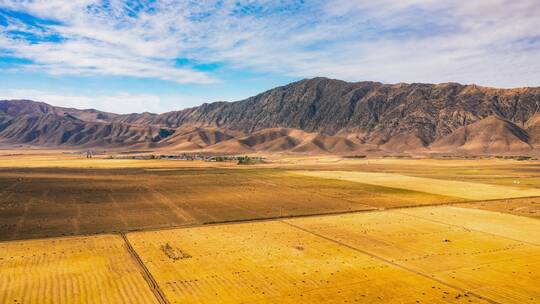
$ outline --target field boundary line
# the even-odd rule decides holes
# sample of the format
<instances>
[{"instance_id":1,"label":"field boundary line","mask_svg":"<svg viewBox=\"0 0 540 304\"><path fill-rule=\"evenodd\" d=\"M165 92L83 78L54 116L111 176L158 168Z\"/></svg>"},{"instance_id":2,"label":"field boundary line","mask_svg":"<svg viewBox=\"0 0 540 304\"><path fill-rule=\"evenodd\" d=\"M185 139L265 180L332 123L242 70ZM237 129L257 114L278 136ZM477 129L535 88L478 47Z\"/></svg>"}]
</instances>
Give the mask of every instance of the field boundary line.
<instances>
[{"instance_id":1,"label":"field boundary line","mask_svg":"<svg viewBox=\"0 0 540 304\"><path fill-rule=\"evenodd\" d=\"M540 247L540 244L532 242L521 240L506 236L495 233L480 230L463 226L463 225L448 223L443 221L432 219L418 215L415 215L404 212L400 212L399 210L391 210L394 212L411 217L427 221L434 223L460 228L466 230L489 235L513 241L530 245L536 247ZM489 209L488 212L492 212ZM455 208L460 208L459 206Z\"/></svg>"},{"instance_id":2,"label":"field boundary line","mask_svg":"<svg viewBox=\"0 0 540 304\"><path fill-rule=\"evenodd\" d=\"M127 237L125 233L120 233L120 234L126 245L128 251L140 269L144 279L148 284L150 288L154 294L159 303L164 304L169 304L168 300L156 281L138 254L132 246Z\"/></svg>"},{"instance_id":3,"label":"field boundary line","mask_svg":"<svg viewBox=\"0 0 540 304\"><path fill-rule=\"evenodd\" d=\"M294 224L283 220L279 222L281 222L297 229L337 244L344 247L348 248L376 259L404 270L421 276L446 286L464 293L465 294L469 294L493 304L503 304L494 300L476 293L476 292L467 290L458 286L448 283L443 280L436 278L424 273L400 264L396 263L392 261L356 247L340 241L302 227Z\"/></svg>"}]
</instances>

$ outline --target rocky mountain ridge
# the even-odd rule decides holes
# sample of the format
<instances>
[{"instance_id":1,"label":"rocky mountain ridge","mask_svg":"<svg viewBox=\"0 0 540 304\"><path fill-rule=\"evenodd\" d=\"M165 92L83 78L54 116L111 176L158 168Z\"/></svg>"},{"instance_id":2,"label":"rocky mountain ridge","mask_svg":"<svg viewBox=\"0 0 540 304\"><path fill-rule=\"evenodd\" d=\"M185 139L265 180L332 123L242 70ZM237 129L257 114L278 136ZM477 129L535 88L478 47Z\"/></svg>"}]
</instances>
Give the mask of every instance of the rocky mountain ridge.
<instances>
[{"instance_id":1,"label":"rocky mountain ridge","mask_svg":"<svg viewBox=\"0 0 540 304\"><path fill-rule=\"evenodd\" d=\"M370 151L464 153L488 154L493 153L533 153L540 138L540 88L499 89L453 83L437 84L385 84L374 82L362 82L352 83L324 78L314 78L300 81L273 89L241 101L208 103L197 107L160 114L147 113L122 115L92 110L80 110L56 107L29 101L0 101L0 141L4 143L57 147L149 147L185 150L218 150L222 152L248 152L255 151L317 153L352 153L356 151Z\"/></svg>"}]
</instances>

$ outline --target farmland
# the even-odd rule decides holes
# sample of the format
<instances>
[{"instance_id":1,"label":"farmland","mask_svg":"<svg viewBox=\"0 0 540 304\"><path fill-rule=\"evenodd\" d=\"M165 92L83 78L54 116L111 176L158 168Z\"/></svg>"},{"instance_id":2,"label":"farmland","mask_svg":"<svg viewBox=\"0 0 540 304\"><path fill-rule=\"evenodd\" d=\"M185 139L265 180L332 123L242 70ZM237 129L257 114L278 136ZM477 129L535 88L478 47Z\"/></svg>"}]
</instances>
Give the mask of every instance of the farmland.
<instances>
[{"instance_id":1,"label":"farmland","mask_svg":"<svg viewBox=\"0 0 540 304\"><path fill-rule=\"evenodd\" d=\"M48 168L10 168L0 170L0 239L5 240L112 232L190 225L228 221L367 210L397 206L465 201L459 198L402 189L328 179L323 179L292 174L286 170L269 168L252 169L194 168L182 168L171 170L152 170L141 168L101 169Z\"/></svg>"},{"instance_id":2,"label":"farmland","mask_svg":"<svg viewBox=\"0 0 540 304\"><path fill-rule=\"evenodd\" d=\"M239 303L246 302L269 303L303 303L322 302L337 303L350 302L379 303L413 303L417 301L427 303L448 302L467 303L471 301L482 303L481 299L417 274L384 262L378 259L277 221L265 222L133 233L127 236L171 303ZM163 253L164 244L189 256L175 259Z\"/></svg>"},{"instance_id":3,"label":"farmland","mask_svg":"<svg viewBox=\"0 0 540 304\"><path fill-rule=\"evenodd\" d=\"M343 180L348 181L363 183L379 186L384 186L417 191L427 193L449 196L453 196L471 200L488 200L506 198L512 198L540 196L540 189L522 189L499 185L493 185L460 181L441 180L437 179L417 177L413 177L399 174L387 173L359 172L335 171L299 171L298 174L314 177Z\"/></svg>"},{"instance_id":4,"label":"farmland","mask_svg":"<svg viewBox=\"0 0 540 304\"><path fill-rule=\"evenodd\" d=\"M540 290L537 285L540 262L538 231L540 227L538 220L474 209L439 206L274 220L131 232L126 236L104 235L4 242L0 243L0 275L5 278L0 285L1 302L35 302L37 298L45 302L63 303L80 302L120 302L137 299L145 303L157 302L180 303L232 303L249 302L266 303L347 302L378 303L535 303L540 296Z\"/></svg>"},{"instance_id":5,"label":"farmland","mask_svg":"<svg viewBox=\"0 0 540 304\"><path fill-rule=\"evenodd\" d=\"M325 302L332 303L536 303L540 298L540 290L537 286L540 270L540 177L539 162L496 159L470 160L394 159L350 159L327 156L313 157L271 156L266 163L244 166L229 162L116 159L103 156L87 159L78 154L28 151L16 155L0 151L0 287L0 303L46 302L51 303L139 302L144 303L236 303L240 302L285 303Z\"/></svg>"},{"instance_id":6,"label":"farmland","mask_svg":"<svg viewBox=\"0 0 540 304\"><path fill-rule=\"evenodd\" d=\"M230 162L216 163L197 161L190 162L158 160L110 159L106 157L89 159L77 154L39 153L31 151L14 155L5 152L0 160L0 240L12 240L45 237L133 231L148 229L189 226L221 222L373 210L414 206L457 203L473 208L506 212L534 217L540 215L538 198L534 197L540 190L540 176L533 169L538 163L495 160L470 161L460 160L401 160L389 159L355 160L328 157L312 158L273 158L266 164L243 167ZM500 199L499 201L481 202L485 199Z\"/></svg>"},{"instance_id":7,"label":"farmland","mask_svg":"<svg viewBox=\"0 0 540 304\"><path fill-rule=\"evenodd\" d=\"M123 240L119 236L107 235L100 236L61 238L0 243L0 303L119 303L123 302L138 303L158 303L140 271L138 266L125 248Z\"/></svg>"},{"instance_id":8,"label":"farmland","mask_svg":"<svg viewBox=\"0 0 540 304\"><path fill-rule=\"evenodd\" d=\"M430 207L391 211L289 220L295 226L342 243L355 248L360 248L367 253L377 256L411 270L423 273L433 278L454 286L474 292L493 302L504 303L536 303L540 297L540 289L537 284L540 271L540 244L537 233L540 228L540 221L529 219L522 221L517 216L453 207Z\"/></svg>"},{"instance_id":9,"label":"farmland","mask_svg":"<svg viewBox=\"0 0 540 304\"><path fill-rule=\"evenodd\" d=\"M383 159L359 160L330 157L270 157L267 164L242 167L230 162L214 163L199 161L190 162L159 160L111 159L106 156L87 159L79 154L65 154L48 151L22 151L15 154L11 151L0 152L0 240L8 240L128 231L155 228L188 226L220 222L384 209L411 206L458 203L474 208L499 211L535 217L540 215L536 195L540 189L540 176L536 161L519 162L512 160L409 160ZM480 200L502 198L501 202L485 203ZM338 172L340 178L331 178Z\"/></svg>"}]
</instances>

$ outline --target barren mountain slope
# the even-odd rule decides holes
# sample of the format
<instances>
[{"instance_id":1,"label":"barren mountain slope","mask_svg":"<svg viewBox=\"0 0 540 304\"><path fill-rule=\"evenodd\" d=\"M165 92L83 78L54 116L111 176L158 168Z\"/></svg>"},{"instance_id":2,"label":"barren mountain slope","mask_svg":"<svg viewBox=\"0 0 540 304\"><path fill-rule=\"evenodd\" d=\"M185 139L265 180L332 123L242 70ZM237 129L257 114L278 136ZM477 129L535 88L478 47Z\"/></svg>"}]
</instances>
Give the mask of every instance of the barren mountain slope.
<instances>
[{"instance_id":1,"label":"barren mountain slope","mask_svg":"<svg viewBox=\"0 0 540 304\"><path fill-rule=\"evenodd\" d=\"M417 138L420 145L426 146L461 127L493 115L506 119L517 124L523 124L540 109L540 88L504 89L496 89L451 83L435 85L429 84L398 84L392 85L370 82L351 83L323 78L308 79L273 89L245 100L231 103L221 102L206 104L194 108L157 115L131 115L118 117L119 121L176 127L184 125L211 126L244 131L249 133L268 128L290 128L333 135L337 133L361 133L364 141L383 144L398 135L411 135Z\"/></svg>"},{"instance_id":2,"label":"barren mountain slope","mask_svg":"<svg viewBox=\"0 0 540 304\"><path fill-rule=\"evenodd\" d=\"M242 101L211 103L188 109L160 114L148 113L121 115L92 110L80 110L56 107L31 101L0 101L0 142L12 144L26 144L40 146L99 147L151 147L178 150L202 150L241 152L260 151L310 153L351 153L376 148L385 151L420 153L431 151L446 152L495 153L534 152L533 146L540 141L540 88L497 89L451 83L434 85L430 84L384 84L372 82L349 83L325 78L314 78L279 87ZM471 128L462 128L472 124Z\"/></svg>"},{"instance_id":3,"label":"barren mountain slope","mask_svg":"<svg viewBox=\"0 0 540 304\"><path fill-rule=\"evenodd\" d=\"M45 113L35 114L28 114L17 116L12 116L5 114L0 115L0 141L6 144L20 144L49 147L67 146L84 148L91 147L145 147L152 146L156 143L173 134L176 130L151 126L132 125L119 123L108 123L96 121L84 121L68 114L60 115L47 111Z\"/></svg>"},{"instance_id":4,"label":"barren mountain slope","mask_svg":"<svg viewBox=\"0 0 540 304\"><path fill-rule=\"evenodd\" d=\"M491 116L467 126L462 127L451 134L435 142L431 147L433 151L450 151L476 153L488 154L495 153L518 152L522 153L531 151L534 148L528 143L529 139L527 132L511 122L499 118L494 116Z\"/></svg>"},{"instance_id":5,"label":"barren mountain slope","mask_svg":"<svg viewBox=\"0 0 540 304\"><path fill-rule=\"evenodd\" d=\"M524 129L525 129L529 136L529 143L536 145L540 144L540 113L537 113L528 119L524 125Z\"/></svg>"}]
</instances>

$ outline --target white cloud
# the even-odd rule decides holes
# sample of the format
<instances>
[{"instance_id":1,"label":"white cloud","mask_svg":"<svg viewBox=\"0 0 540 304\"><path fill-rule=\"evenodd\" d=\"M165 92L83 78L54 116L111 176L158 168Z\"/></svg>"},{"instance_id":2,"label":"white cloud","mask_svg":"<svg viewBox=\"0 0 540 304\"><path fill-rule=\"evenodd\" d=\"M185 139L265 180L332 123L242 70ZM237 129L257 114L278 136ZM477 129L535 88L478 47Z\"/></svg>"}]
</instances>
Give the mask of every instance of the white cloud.
<instances>
[{"instance_id":1,"label":"white cloud","mask_svg":"<svg viewBox=\"0 0 540 304\"><path fill-rule=\"evenodd\" d=\"M24 11L41 18L59 21L59 25L47 25L48 31L64 38L62 42L41 41L35 45L23 39L8 39L7 31L18 30L29 32L37 36L46 35L41 28L31 28L11 17L10 27L6 28L0 40L0 48L13 52L14 55L35 61L31 69L43 70L53 74L106 75L114 75L155 78L183 83L214 83L216 79L206 73L187 68L174 67L174 59L179 53L182 43L176 39L171 32L163 31L167 24L161 24L160 15L151 17L145 14L136 18L127 16L127 11L122 10L118 1L112 1L114 7L107 14L90 10L86 6L99 3L95 1L74 1L69 3L57 1L1 1L0 5L15 10Z\"/></svg>"},{"instance_id":2,"label":"white cloud","mask_svg":"<svg viewBox=\"0 0 540 304\"><path fill-rule=\"evenodd\" d=\"M190 58L200 63L221 62L230 68L267 72L296 77L326 76L350 80L376 80L388 82L436 82L455 81L505 87L531 85L540 85L540 69L538 63L540 56L540 7L537 0L478 0L456 1L416 0L352 0L306 1L303 5L293 1L194 1L172 0L143 3L144 9L137 12L123 1L113 0L107 9L96 8L101 2L96 0L78 1L49 0L45 1L14 1L0 0L0 7L23 11L42 18L59 20L62 25L50 25L50 29L66 39L63 43L46 42L37 44L30 44L23 40L13 40L0 33L0 47L37 63L28 67L56 74L123 75L155 78L183 83L209 83L218 81L217 75L188 67L175 67L174 58ZM25 27L24 23L9 26Z\"/></svg>"}]
</instances>

